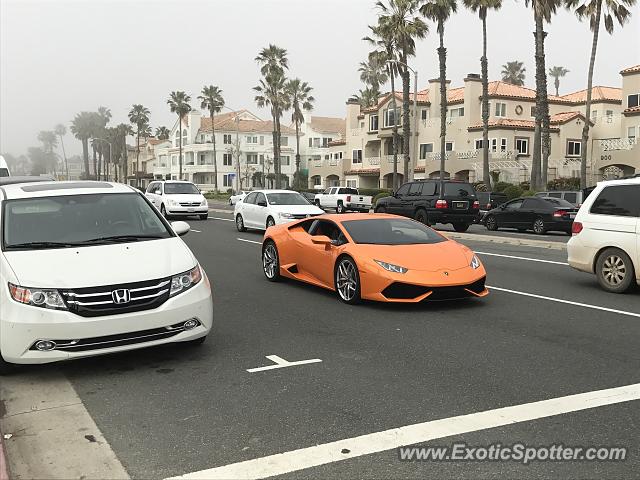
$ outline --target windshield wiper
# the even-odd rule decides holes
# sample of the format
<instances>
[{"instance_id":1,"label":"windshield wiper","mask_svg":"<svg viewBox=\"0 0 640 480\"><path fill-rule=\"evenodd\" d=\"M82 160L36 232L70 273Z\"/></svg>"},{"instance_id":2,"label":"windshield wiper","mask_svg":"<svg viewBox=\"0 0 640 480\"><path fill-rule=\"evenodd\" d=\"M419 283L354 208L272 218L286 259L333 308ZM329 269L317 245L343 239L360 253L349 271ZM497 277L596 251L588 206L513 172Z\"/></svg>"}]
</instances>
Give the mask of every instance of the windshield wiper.
<instances>
[{"instance_id":1,"label":"windshield wiper","mask_svg":"<svg viewBox=\"0 0 640 480\"><path fill-rule=\"evenodd\" d=\"M28 242L24 243L7 245L6 248L9 249L36 249L59 248L63 248L74 247L82 245L78 243L60 242L46 242L42 241L40 242Z\"/></svg>"},{"instance_id":2,"label":"windshield wiper","mask_svg":"<svg viewBox=\"0 0 640 480\"><path fill-rule=\"evenodd\" d=\"M108 236L100 237L83 241L82 244L87 244L105 242L131 242L143 240L168 238L163 236L157 235L117 235L113 236Z\"/></svg>"}]
</instances>

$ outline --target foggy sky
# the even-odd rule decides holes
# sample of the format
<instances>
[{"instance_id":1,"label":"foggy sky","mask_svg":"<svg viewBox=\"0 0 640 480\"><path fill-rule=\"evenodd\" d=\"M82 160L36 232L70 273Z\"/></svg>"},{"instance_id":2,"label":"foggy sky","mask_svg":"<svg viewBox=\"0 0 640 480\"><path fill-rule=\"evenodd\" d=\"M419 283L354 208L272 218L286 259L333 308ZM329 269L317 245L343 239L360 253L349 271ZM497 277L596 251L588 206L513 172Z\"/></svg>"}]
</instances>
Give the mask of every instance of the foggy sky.
<instances>
[{"instance_id":1,"label":"foggy sky","mask_svg":"<svg viewBox=\"0 0 640 480\"><path fill-rule=\"evenodd\" d=\"M200 108L196 98L205 83L220 86L227 105L235 109L247 108L266 120L269 113L256 108L252 89L260 75L254 59L260 49L272 42L289 50L290 74L311 83L316 101L314 114L345 117L345 100L362 86L356 69L370 48L361 40L377 17L373 0L211 0L207 1L107 0L0 0L0 151L18 155L37 144L37 133L63 122L67 127L75 114L83 110L95 111L101 105L109 107L113 114L112 124L124 122L132 103L141 103L151 110L151 126L170 125L175 121L165 102L171 90L184 90L193 97L192 106ZM501 65L511 60L524 61L527 69L526 85L534 88L533 37L533 15L521 1L506 0L502 10L488 15L490 79L499 79ZM591 37L587 24L578 22L574 15L563 10L553 19L546 42L547 66L562 65L571 71L561 82L561 94L585 88ZM601 31L593 85L621 86L620 69L640 63L640 10L635 6L631 22L611 36ZM448 49L448 76L457 87L467 73L478 72L481 49L481 25L476 16L459 6L460 10L447 25L445 42ZM436 28L431 24L429 37L418 44L417 57L410 62L419 72L421 89L425 87L428 79L438 77ZM81 153L81 143L68 134L64 142L69 154Z\"/></svg>"}]
</instances>

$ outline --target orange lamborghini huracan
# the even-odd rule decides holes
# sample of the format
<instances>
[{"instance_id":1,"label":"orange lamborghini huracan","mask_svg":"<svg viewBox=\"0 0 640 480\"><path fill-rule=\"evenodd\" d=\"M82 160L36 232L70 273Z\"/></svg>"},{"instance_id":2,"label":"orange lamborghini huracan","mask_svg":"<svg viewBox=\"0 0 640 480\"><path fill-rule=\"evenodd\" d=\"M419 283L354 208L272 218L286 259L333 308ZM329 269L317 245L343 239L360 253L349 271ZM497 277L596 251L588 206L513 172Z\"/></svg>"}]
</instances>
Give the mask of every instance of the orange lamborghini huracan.
<instances>
[{"instance_id":1,"label":"orange lamborghini huracan","mask_svg":"<svg viewBox=\"0 0 640 480\"><path fill-rule=\"evenodd\" d=\"M488 292L485 286L486 271L478 258L469 248L449 239L422 223L403 217L385 214L345 214L341 215L325 215L271 227L266 231L262 247L262 263L265 276L269 281L276 281L284 276L336 291L342 301L353 304L363 299L387 302L419 302L425 300L439 300L486 296Z\"/></svg>"}]
</instances>

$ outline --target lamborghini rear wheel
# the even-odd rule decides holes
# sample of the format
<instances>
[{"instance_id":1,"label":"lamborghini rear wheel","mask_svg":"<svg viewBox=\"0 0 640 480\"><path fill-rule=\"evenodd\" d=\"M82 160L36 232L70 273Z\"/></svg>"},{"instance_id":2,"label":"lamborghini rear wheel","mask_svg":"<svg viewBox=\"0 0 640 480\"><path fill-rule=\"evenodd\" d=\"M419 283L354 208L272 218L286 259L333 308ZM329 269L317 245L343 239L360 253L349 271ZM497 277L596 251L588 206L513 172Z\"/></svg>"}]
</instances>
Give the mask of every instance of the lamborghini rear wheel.
<instances>
[{"instance_id":1,"label":"lamborghini rear wheel","mask_svg":"<svg viewBox=\"0 0 640 480\"><path fill-rule=\"evenodd\" d=\"M335 269L335 289L340 299L344 302L350 304L356 304L361 302L361 291L359 274L358 269L354 261L349 257L346 256L339 259Z\"/></svg>"}]
</instances>

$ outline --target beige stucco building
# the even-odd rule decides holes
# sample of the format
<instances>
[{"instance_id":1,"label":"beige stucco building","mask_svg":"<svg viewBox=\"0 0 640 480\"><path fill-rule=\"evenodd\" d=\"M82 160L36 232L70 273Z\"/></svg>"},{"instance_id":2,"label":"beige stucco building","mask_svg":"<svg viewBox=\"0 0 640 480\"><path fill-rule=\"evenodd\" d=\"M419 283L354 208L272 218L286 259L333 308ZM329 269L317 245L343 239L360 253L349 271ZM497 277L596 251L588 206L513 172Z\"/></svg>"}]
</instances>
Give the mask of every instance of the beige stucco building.
<instances>
[{"instance_id":1,"label":"beige stucco building","mask_svg":"<svg viewBox=\"0 0 640 480\"><path fill-rule=\"evenodd\" d=\"M348 102L345 139L329 143L328 158L309 164L309 187L320 188L340 184L362 188L390 188L392 184L393 158L392 131L394 120L391 94L385 94L374 107L363 109L355 102ZM640 89L640 65L622 71L623 88L599 86L593 87L592 96L590 141L587 147L588 175L590 184L606 176L628 174L640 170L640 166L635 139L640 133L640 109L637 102ZM494 80L489 85L490 119L489 128L490 170L499 171L501 180L515 182L529 180L535 123L535 90ZM473 181L482 179L482 135L481 102L482 85L479 75L469 73L461 87L452 88L447 84L446 172L451 177ZM551 147L548 176L550 180L560 177L579 176L580 164L581 135L585 120L586 89L566 95L549 97L551 120ZM440 107L439 80L430 80L428 88L419 91L417 96L418 128L417 142L412 141L410 149L414 179L440 176ZM397 115L399 124L402 96L396 92ZM403 157L398 153L398 170L402 181Z\"/></svg>"}]
</instances>

